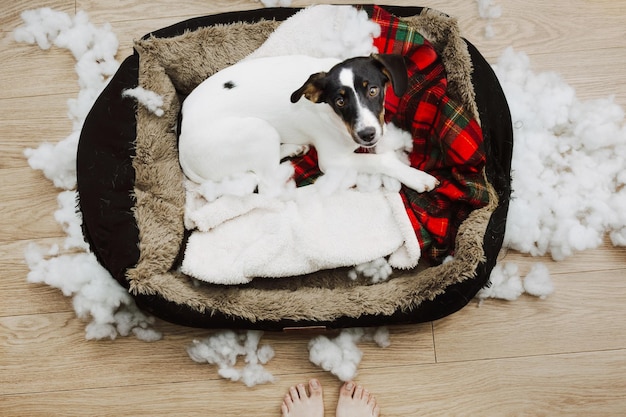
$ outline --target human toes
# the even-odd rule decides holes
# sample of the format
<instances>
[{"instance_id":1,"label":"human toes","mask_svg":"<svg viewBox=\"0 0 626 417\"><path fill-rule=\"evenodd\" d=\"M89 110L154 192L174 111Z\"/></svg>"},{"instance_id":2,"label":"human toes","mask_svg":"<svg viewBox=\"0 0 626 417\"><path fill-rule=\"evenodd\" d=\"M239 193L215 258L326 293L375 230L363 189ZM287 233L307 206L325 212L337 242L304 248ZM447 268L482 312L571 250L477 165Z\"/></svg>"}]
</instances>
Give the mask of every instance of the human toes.
<instances>
[{"instance_id":1,"label":"human toes","mask_svg":"<svg viewBox=\"0 0 626 417\"><path fill-rule=\"evenodd\" d=\"M380 409L374 396L366 389L360 385L358 385L351 381L347 381L341 388L337 409L336 417L353 417L357 416L370 417L378 417L380 414Z\"/></svg>"},{"instance_id":2,"label":"human toes","mask_svg":"<svg viewBox=\"0 0 626 417\"><path fill-rule=\"evenodd\" d=\"M313 379L308 382L309 394L304 384L298 384L289 388L288 392L285 396L281 407L282 417L322 417L324 413L321 383L315 379Z\"/></svg>"},{"instance_id":3,"label":"human toes","mask_svg":"<svg viewBox=\"0 0 626 417\"><path fill-rule=\"evenodd\" d=\"M308 382L310 395L312 397L321 397L323 394L323 390L321 385L319 381L318 380L313 378Z\"/></svg>"},{"instance_id":4,"label":"human toes","mask_svg":"<svg viewBox=\"0 0 626 417\"><path fill-rule=\"evenodd\" d=\"M352 381L346 381L342 386L340 390L340 396L352 398L354 394L356 388L356 384Z\"/></svg>"}]
</instances>

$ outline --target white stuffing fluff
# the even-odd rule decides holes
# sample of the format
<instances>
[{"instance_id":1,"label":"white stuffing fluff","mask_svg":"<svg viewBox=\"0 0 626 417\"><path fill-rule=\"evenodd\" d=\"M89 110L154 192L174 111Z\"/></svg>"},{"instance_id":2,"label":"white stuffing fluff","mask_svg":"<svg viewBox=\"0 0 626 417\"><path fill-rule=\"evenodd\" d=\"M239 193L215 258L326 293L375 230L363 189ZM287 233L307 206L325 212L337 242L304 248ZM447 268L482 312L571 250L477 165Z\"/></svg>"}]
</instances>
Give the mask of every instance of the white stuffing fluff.
<instances>
[{"instance_id":1,"label":"white stuffing fluff","mask_svg":"<svg viewBox=\"0 0 626 417\"><path fill-rule=\"evenodd\" d=\"M506 48L494 68L509 103L514 129L514 142L512 164L512 192L504 241L504 246L535 256L550 254L555 261L563 260L577 252L600 247L607 232L614 246L626 246L626 146L626 127L623 109L610 98L585 101L580 101L571 87L558 74L551 72L534 73L531 68L528 55ZM501 273L507 269L497 266L491 276L492 287L482 290L478 297L514 298L519 289L515 278ZM543 298L554 291L547 269L543 264L536 264L523 282L527 293ZM504 286L498 289L500 281Z\"/></svg>"},{"instance_id":2,"label":"white stuffing fluff","mask_svg":"<svg viewBox=\"0 0 626 417\"><path fill-rule=\"evenodd\" d=\"M162 337L160 333L152 329L153 319L143 314L136 306L132 298L125 289L121 287L97 261L94 255L89 253L82 253L67 255L57 255L58 248L54 247L48 250L32 243L25 252L25 257L30 270L26 280L31 283L43 283L61 290L65 296L73 297L73 306L77 316L82 319L92 319L86 328L86 339L101 339L106 338L115 339L118 335L127 336L132 333L139 339L147 341L158 340Z\"/></svg>"},{"instance_id":3,"label":"white stuffing fluff","mask_svg":"<svg viewBox=\"0 0 626 417\"><path fill-rule=\"evenodd\" d=\"M259 183L257 176L251 172L245 172L235 175L226 177L220 181L216 181L206 180L201 185L185 178L186 198L186 207L185 212L186 220L186 226L189 230L195 227L190 224L188 227L187 222L194 217L194 213L202 208L207 203L215 202L219 197L228 196L245 197L254 193ZM273 186L264 190L265 195L278 198L288 198L292 196L296 186L293 179L294 171L293 165L289 162L282 162L278 167L272 180Z\"/></svg>"},{"instance_id":4,"label":"white stuffing fluff","mask_svg":"<svg viewBox=\"0 0 626 417\"><path fill-rule=\"evenodd\" d=\"M291 4L292 0L256 0L262 3L265 7L289 7Z\"/></svg>"},{"instance_id":5,"label":"white stuffing fluff","mask_svg":"<svg viewBox=\"0 0 626 417\"><path fill-rule=\"evenodd\" d=\"M501 6L493 4L493 0L476 0L477 2L479 16L483 19L488 20L485 29L485 37L489 39L493 38L495 34L492 24L493 20L501 17L502 13Z\"/></svg>"},{"instance_id":6,"label":"white stuffing fluff","mask_svg":"<svg viewBox=\"0 0 626 417\"><path fill-rule=\"evenodd\" d=\"M373 45L373 39L381 34L380 26L369 19L366 11L347 6L317 5L306 8L292 16L280 25L262 46L252 53L245 59L295 54L302 54L317 57L334 57L340 59L344 59L356 56L366 56L378 51Z\"/></svg>"},{"instance_id":7,"label":"white stuffing fluff","mask_svg":"<svg viewBox=\"0 0 626 417\"><path fill-rule=\"evenodd\" d=\"M555 291L548 269L544 263L535 263L524 279L524 283L523 283L525 292L531 295L544 299Z\"/></svg>"},{"instance_id":8,"label":"white stuffing fluff","mask_svg":"<svg viewBox=\"0 0 626 417\"><path fill-rule=\"evenodd\" d=\"M613 98L582 102L576 98L575 92L558 74L551 72L536 73L531 70L528 56L507 48L494 68L509 102L514 128L514 140L512 170L512 193L505 236L505 246L536 256L551 253L553 260L563 260L576 252L598 247L603 241L604 236L608 231L614 245L624 245L626 238L626 170L626 127L623 109L613 102Z\"/></svg>"},{"instance_id":9,"label":"white stuffing fluff","mask_svg":"<svg viewBox=\"0 0 626 417\"><path fill-rule=\"evenodd\" d=\"M523 285L519 273L519 269L517 265L513 263L506 263L502 264L497 264L493 269L491 273L488 286L480 290L477 295L478 299L495 298L512 301L517 299L524 291Z\"/></svg>"},{"instance_id":10,"label":"white stuffing fluff","mask_svg":"<svg viewBox=\"0 0 626 417\"><path fill-rule=\"evenodd\" d=\"M54 214L55 219L63 228L66 234L63 249L68 253L62 253L57 245L46 249L37 245L30 245L25 252L25 258L30 270L27 280L32 283L43 283L59 289L68 297L73 297L73 306L78 317L90 321L86 327L86 339L114 338L132 334L140 340L150 341L159 340L163 336L153 328L154 319L143 314L136 306L133 299L124 288L117 283L89 251L81 230L82 219L76 210L76 169L76 155L79 137L84 120L95 100L119 66L115 58L119 42L108 24L99 28L90 23L85 12L78 12L73 19L65 13L44 8L22 12L24 23L13 32L17 42L37 43L42 49L49 49L52 45L69 50L77 61L75 68L78 78L80 90L77 98L68 100L68 116L73 122L73 132L63 140L55 144L45 142L36 149L26 149L25 154L31 167L39 170L59 188L64 189L58 196L59 209Z\"/></svg>"},{"instance_id":11,"label":"white stuffing fluff","mask_svg":"<svg viewBox=\"0 0 626 417\"><path fill-rule=\"evenodd\" d=\"M80 135L80 131L73 131L66 139L56 143L44 142L36 149L25 149L24 154L28 160L29 165L33 169L42 171L47 178L58 188L69 190L76 186L76 152Z\"/></svg>"},{"instance_id":12,"label":"white stuffing fluff","mask_svg":"<svg viewBox=\"0 0 626 417\"><path fill-rule=\"evenodd\" d=\"M502 264L497 264L492 271L489 280L489 285L479 291L476 297L481 301L488 298L494 298L512 301L517 299L525 292L530 295L544 299L554 292L554 287L548 269L544 263L534 263L524 279L521 278L517 264L511 262L507 262Z\"/></svg>"},{"instance_id":13,"label":"white stuffing fluff","mask_svg":"<svg viewBox=\"0 0 626 417\"><path fill-rule=\"evenodd\" d=\"M130 97L136 99L138 103L142 105L158 117L160 117L164 115L163 105L164 103L163 97L153 91L147 90L140 86L130 89L126 89L122 91L122 97Z\"/></svg>"},{"instance_id":14,"label":"white stuffing fluff","mask_svg":"<svg viewBox=\"0 0 626 417\"><path fill-rule=\"evenodd\" d=\"M73 132L64 140L56 144L45 143L36 149L28 149L24 152L32 168L42 170L45 176L52 181L57 188L72 189L76 184L76 149L83 122L93 103L107 83L109 78L117 71L119 64L115 59L118 47L118 41L109 24L99 28L90 23L86 13L79 11L73 19L63 12L54 11L49 8L24 11L21 16L25 24L15 29L14 36L16 41L39 45L43 49L49 49L52 45L69 50L77 61L75 68L80 88L77 98L68 100L69 116L74 123Z\"/></svg>"},{"instance_id":15,"label":"white stuffing fluff","mask_svg":"<svg viewBox=\"0 0 626 417\"><path fill-rule=\"evenodd\" d=\"M355 280L361 275L369 278L372 283L376 283L386 281L393 272L391 266L385 258L379 258L372 261L361 264L356 266L348 272L348 276L350 279Z\"/></svg>"},{"instance_id":16,"label":"white stuffing fluff","mask_svg":"<svg viewBox=\"0 0 626 417\"><path fill-rule=\"evenodd\" d=\"M76 210L77 198L77 191L61 191L57 197L59 209L55 211L54 216L55 220L61 225L66 235L64 246L65 250L76 249L85 251L89 251L89 245L85 242L82 231L82 215Z\"/></svg>"},{"instance_id":17,"label":"white stuffing fluff","mask_svg":"<svg viewBox=\"0 0 626 417\"><path fill-rule=\"evenodd\" d=\"M308 345L309 351L309 358L312 363L333 374L343 381L352 380L357 374L357 370L363 355L362 351L358 348L357 343L364 341L374 341L379 347L384 348L390 346L389 333L387 327L382 327L377 329L369 329L355 328L343 330L337 337L330 339L328 337L321 335L311 340Z\"/></svg>"},{"instance_id":18,"label":"white stuffing fluff","mask_svg":"<svg viewBox=\"0 0 626 417\"><path fill-rule=\"evenodd\" d=\"M249 387L274 381L274 376L263 367L274 357L274 350L268 345L258 346L264 332L258 331L248 331L241 334L226 329L202 340L194 340L187 350L191 359L199 363L209 363L218 367L218 376L233 381L240 381ZM243 356L246 364L243 368L236 368L237 361L239 356Z\"/></svg>"}]
</instances>

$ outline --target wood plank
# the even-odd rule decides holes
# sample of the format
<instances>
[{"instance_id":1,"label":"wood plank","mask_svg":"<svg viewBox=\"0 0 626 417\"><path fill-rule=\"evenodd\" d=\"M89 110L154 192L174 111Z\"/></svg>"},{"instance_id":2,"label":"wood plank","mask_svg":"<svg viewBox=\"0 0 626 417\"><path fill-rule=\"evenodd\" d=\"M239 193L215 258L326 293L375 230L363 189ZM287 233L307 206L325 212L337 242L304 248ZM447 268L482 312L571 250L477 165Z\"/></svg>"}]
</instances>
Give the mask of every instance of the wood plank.
<instances>
[{"instance_id":1,"label":"wood plank","mask_svg":"<svg viewBox=\"0 0 626 417\"><path fill-rule=\"evenodd\" d=\"M507 46L512 46L517 49L522 48L528 54L564 52L590 52L605 48L626 47L626 38L623 25L622 14L623 2L607 0L599 1L579 1L571 2L565 7L557 2L520 2L512 0L499 0L492 3L501 7L502 13L501 18L493 19L490 23L494 31L494 37L486 38L484 28L488 22L478 17L476 12L472 13L449 13L444 3L439 9L457 17L463 34L488 56L493 58L492 51L498 51Z\"/></svg>"},{"instance_id":2,"label":"wood plank","mask_svg":"<svg viewBox=\"0 0 626 417\"><path fill-rule=\"evenodd\" d=\"M92 22L100 24L108 22L131 21L143 18L176 18L180 20L193 17L239 10L247 10L263 7L260 3L249 0L220 0L208 2L200 0L192 0L180 3L173 7L171 3L166 0L156 0L152 2L144 0L132 0L124 2L124 7L113 7L109 4L100 2L96 0L76 0L77 10L84 10L88 12Z\"/></svg>"},{"instance_id":3,"label":"wood plank","mask_svg":"<svg viewBox=\"0 0 626 417\"><path fill-rule=\"evenodd\" d=\"M606 270L615 270L624 268L626 260L626 248L613 246L607 235L603 244L598 248L577 253L563 261L556 262L548 255L535 257L512 250L503 250L497 261L501 263L511 262L517 264L520 269L521 276L525 276L533 265L537 263L543 263L548 269L551 275L586 272L592 272Z\"/></svg>"},{"instance_id":4,"label":"wood plank","mask_svg":"<svg viewBox=\"0 0 626 417\"><path fill-rule=\"evenodd\" d=\"M0 185L4 194L0 203L0 242L9 242L13 241L62 236L62 229L54 219L53 214L57 207L57 197L59 190L54 187L51 182L46 179L41 172L32 170L28 167L12 168L0 169Z\"/></svg>"},{"instance_id":5,"label":"wood plank","mask_svg":"<svg viewBox=\"0 0 626 417\"><path fill-rule=\"evenodd\" d=\"M33 97L20 97L8 99L0 99L0 146L3 151L0 157L0 169L13 168L22 168L28 166L27 159L24 154L25 149L38 147L44 142L56 143L66 138L72 131L72 123L68 116L67 100L74 97L67 94ZM14 113L13 109L21 109L18 115Z\"/></svg>"},{"instance_id":6,"label":"wood plank","mask_svg":"<svg viewBox=\"0 0 626 417\"><path fill-rule=\"evenodd\" d=\"M547 71L556 72L572 87L576 90L576 97L582 101L600 99L605 99L615 95L615 102L624 108L626 104L626 73L623 69L626 65L626 47L618 48L604 48L585 52L594 63L608 63L604 65L589 66L589 62L580 60L580 52L574 51L563 51L530 55L531 68L537 73Z\"/></svg>"},{"instance_id":7,"label":"wood plank","mask_svg":"<svg viewBox=\"0 0 626 417\"><path fill-rule=\"evenodd\" d=\"M186 328L159 321L156 327L166 335L163 340L149 344L132 338L119 338L114 341L84 341L85 323L74 316L73 312L0 317L0 348L3 352L2 375L14 375L10 384L1 384L0 394L75 390L152 384L154 380L154 364L158 363L161 370L168 368L167 379L173 383L219 379L215 366L194 363L187 355L185 349L195 339L202 339L214 333L210 330ZM372 343L365 343L358 345L364 354L360 369L378 369L383 359L388 367L410 364L434 363L431 325L399 326L391 329L391 346L383 350ZM308 361L307 343L316 335L307 333L301 334L266 333L262 340L263 344L267 343L275 349L276 356L267 366L268 371L278 377L294 373L312 373L320 370ZM77 372L83 375L97 375L97 378L86 380L78 377Z\"/></svg>"},{"instance_id":8,"label":"wood plank","mask_svg":"<svg viewBox=\"0 0 626 417\"><path fill-rule=\"evenodd\" d=\"M21 1L9 2L3 2L2 11L0 14L0 32L11 32L17 27L22 25L23 21L20 16L23 11L35 9L43 7L49 7L53 9L67 13L73 16L75 9L75 0L19 0Z\"/></svg>"},{"instance_id":9,"label":"wood plank","mask_svg":"<svg viewBox=\"0 0 626 417\"><path fill-rule=\"evenodd\" d=\"M374 394L382 409L382 415L389 417L421 416L471 416L482 415L495 416L619 416L626 407L626 383L622 371L626 365L626 350L614 351L428 365L403 366L364 371L358 380ZM249 389L237 384L205 377L196 381L172 383L161 381L167 373L161 368L150 384L96 389L5 395L0 402L0 413L7 415L45 416L52 410L59 415L84 415L115 416L131 413L136 416L215 415L226 417L248 415L267 417L280 415L280 403L289 386L305 381L309 377L319 378L324 388L326 415L333 415L340 383L326 374L311 372L305 377L298 374L282 375L275 384L263 385Z\"/></svg>"},{"instance_id":10,"label":"wood plank","mask_svg":"<svg viewBox=\"0 0 626 417\"><path fill-rule=\"evenodd\" d=\"M72 93L76 95L79 89L77 78L74 68L75 60L68 51L53 47L47 50L42 50L36 45L15 42L12 33L6 34L2 33L0 40L0 60L3 64L0 68L0 99L19 97L35 97L53 94L61 94Z\"/></svg>"},{"instance_id":11,"label":"wood plank","mask_svg":"<svg viewBox=\"0 0 626 417\"><path fill-rule=\"evenodd\" d=\"M626 348L626 321L610 319L626 315L626 267L619 270L562 274L554 275L555 293L544 300L525 295L516 301L487 300L478 308L475 301L459 312L434 323L435 344L438 362L469 361L473 360L522 356L539 354L546 355L576 351L585 351Z\"/></svg>"},{"instance_id":12,"label":"wood plank","mask_svg":"<svg viewBox=\"0 0 626 417\"><path fill-rule=\"evenodd\" d=\"M36 244L46 247L50 247L54 244L62 244L64 239L56 238L40 239L33 241L23 240L6 243L0 243L0 259L2 259L2 269L0 273L0 290L3 300L19 300L19 302L0 302L0 317L37 314L55 312L65 312L72 311L71 300L63 296L59 290L43 284L32 284L27 282L28 267L25 262L24 253L28 244Z\"/></svg>"}]
</instances>

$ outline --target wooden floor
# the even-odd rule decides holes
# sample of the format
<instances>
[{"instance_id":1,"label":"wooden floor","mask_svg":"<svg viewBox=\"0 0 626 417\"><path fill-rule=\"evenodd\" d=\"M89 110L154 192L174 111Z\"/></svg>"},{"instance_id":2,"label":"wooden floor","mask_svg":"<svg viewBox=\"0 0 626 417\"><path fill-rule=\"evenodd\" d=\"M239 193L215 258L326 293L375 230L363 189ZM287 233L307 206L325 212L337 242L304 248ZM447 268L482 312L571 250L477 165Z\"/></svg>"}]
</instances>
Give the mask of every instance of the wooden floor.
<instances>
[{"instance_id":1,"label":"wooden floor","mask_svg":"<svg viewBox=\"0 0 626 417\"><path fill-rule=\"evenodd\" d=\"M121 43L119 59L131 53L132 40L150 31L193 16L261 6L252 0L190 1L142 0L109 1L91 0L2 0L0 59L0 416L98 415L237 416L278 416L282 396L290 385L318 376L326 389L327 415L333 415L339 381L308 362L307 343L311 335L267 334L263 339L276 349L276 357L267 367L278 379L276 383L249 388L217 378L215 368L191 362L184 349L193 339L207 336L211 332L158 323L166 337L152 345L131 338L96 342L84 340L84 323L75 317L70 300L46 286L27 284L23 250L30 242L53 243L64 235L51 216L56 207L56 190L41 174L30 169L21 153L25 147L35 147L44 140L59 141L72 130L66 114L66 100L76 95L78 89L71 55L58 49L45 50L13 42L11 31L20 23L19 12L46 5L71 14L85 9L95 24L110 22ZM480 308L474 302L458 313L434 323L391 328L391 346L386 350L363 344L364 357L357 380L376 394L385 416L611 416L626 415L626 249L607 246L549 265L557 292L545 301L526 297L514 302L486 301ZM503 16L492 23L496 34L491 40L483 36L486 22L478 17L476 2L471 0L389 1L389 3L431 6L458 17L462 31L492 63L508 44L528 53L536 70L554 70L561 73L583 99L602 98L615 93L617 102L626 108L626 0L532 0L528 1L494 0L503 8ZM510 252L503 259L518 261L524 271L536 260Z\"/></svg>"}]
</instances>

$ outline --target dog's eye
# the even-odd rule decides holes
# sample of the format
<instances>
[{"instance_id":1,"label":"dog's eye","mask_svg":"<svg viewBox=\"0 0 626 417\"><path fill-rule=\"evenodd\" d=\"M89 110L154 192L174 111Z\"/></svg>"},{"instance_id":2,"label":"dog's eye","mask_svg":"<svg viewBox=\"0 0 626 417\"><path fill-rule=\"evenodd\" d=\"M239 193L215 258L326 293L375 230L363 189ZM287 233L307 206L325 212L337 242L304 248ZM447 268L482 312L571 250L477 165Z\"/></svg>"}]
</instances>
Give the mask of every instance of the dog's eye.
<instances>
[{"instance_id":1,"label":"dog's eye","mask_svg":"<svg viewBox=\"0 0 626 417\"><path fill-rule=\"evenodd\" d=\"M376 97L379 93L379 87L375 86L371 86L369 89L369 96L372 97Z\"/></svg>"},{"instance_id":2,"label":"dog's eye","mask_svg":"<svg viewBox=\"0 0 626 417\"><path fill-rule=\"evenodd\" d=\"M339 107L343 107L345 105L345 101L343 97L339 97L335 100L335 104Z\"/></svg>"}]
</instances>

